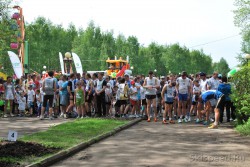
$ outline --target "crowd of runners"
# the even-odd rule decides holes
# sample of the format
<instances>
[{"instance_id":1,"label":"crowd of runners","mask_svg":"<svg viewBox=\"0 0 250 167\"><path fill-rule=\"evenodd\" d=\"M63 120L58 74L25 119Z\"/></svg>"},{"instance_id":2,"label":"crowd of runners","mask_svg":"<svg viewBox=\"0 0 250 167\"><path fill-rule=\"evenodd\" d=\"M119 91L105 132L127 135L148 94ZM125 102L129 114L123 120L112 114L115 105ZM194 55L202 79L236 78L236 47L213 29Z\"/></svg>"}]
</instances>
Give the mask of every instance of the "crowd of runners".
<instances>
[{"instance_id":1,"label":"crowd of runners","mask_svg":"<svg viewBox=\"0 0 250 167\"><path fill-rule=\"evenodd\" d=\"M124 77L112 78L101 73L95 73L91 75L88 73L78 74L73 73L69 75L61 75L59 79L56 78L53 71L48 71L48 77L42 80L40 74L30 74L20 79L14 79L9 76L6 81L0 80L0 110L3 110L3 118L18 116L38 117L40 119L53 119L59 117L65 118L108 117L137 118L141 117L150 122L152 121L157 122L161 118L163 124L170 124L195 121L193 122L206 125L210 128L218 128L218 124L223 122L224 111L226 111L226 121L229 122L235 119L235 109L230 98L231 90L231 86L227 81L227 77L219 75L216 71L208 78L204 72L200 72L194 75L189 75L184 71L179 75L169 75L160 77L156 77L152 70L146 75L131 76L124 73Z\"/></svg>"}]
</instances>

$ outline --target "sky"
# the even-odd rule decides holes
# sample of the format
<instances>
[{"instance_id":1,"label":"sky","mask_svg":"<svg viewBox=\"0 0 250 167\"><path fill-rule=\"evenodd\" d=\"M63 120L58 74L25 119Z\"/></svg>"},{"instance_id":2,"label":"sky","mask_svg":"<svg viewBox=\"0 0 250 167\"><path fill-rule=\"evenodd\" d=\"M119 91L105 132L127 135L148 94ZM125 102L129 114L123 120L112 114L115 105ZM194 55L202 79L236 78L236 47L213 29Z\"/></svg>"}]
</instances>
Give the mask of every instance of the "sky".
<instances>
[{"instance_id":1,"label":"sky","mask_svg":"<svg viewBox=\"0 0 250 167\"><path fill-rule=\"evenodd\" d=\"M231 68L235 67L238 63L235 57L241 53L241 42L240 29L234 26L234 0L21 0L19 3L23 10L25 21L30 23L40 16L50 19L55 24L62 24L65 28L72 22L78 28L86 28L91 20L104 31L113 31L115 36L122 33L125 37L132 36L136 36L140 44L147 47L151 42L156 42L161 45L178 43L182 46L192 49L203 49L204 53L211 55L214 62L218 62L221 57L225 58ZM207 43L209 44L203 45L201 45Z\"/></svg>"}]
</instances>

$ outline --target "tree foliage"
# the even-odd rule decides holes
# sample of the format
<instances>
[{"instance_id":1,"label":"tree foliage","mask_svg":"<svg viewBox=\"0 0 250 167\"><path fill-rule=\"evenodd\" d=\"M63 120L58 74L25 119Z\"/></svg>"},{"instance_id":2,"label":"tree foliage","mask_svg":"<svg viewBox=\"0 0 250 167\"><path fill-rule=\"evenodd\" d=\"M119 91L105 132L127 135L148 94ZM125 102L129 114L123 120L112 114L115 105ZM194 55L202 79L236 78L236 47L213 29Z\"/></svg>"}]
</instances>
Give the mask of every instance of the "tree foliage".
<instances>
[{"instance_id":1,"label":"tree foliage","mask_svg":"<svg viewBox=\"0 0 250 167\"><path fill-rule=\"evenodd\" d=\"M133 74L147 74L149 70L156 70L156 75L165 75L169 73L179 74L183 70L193 74L202 71L210 74L213 71L212 60L210 56L205 54L202 50L190 50L184 46L180 46L179 44L161 45L155 42L150 43L147 47L140 44L136 36L130 36L126 37L121 34L115 37L112 31L102 31L100 27L96 26L93 21L90 22L86 29L76 29L72 23L66 28L64 28L60 25L55 25L49 20L43 17L40 17L32 22L26 24L26 39L29 43L29 67L30 71L42 72L42 66L47 66L47 70L55 70L60 71L60 67L58 53L60 52L63 54L70 51L77 53L82 63L83 69L85 71L95 70L98 71L107 69L106 61L108 57L111 59L122 57L124 59L129 56L131 66L133 66Z\"/></svg>"},{"instance_id":2,"label":"tree foliage","mask_svg":"<svg viewBox=\"0 0 250 167\"><path fill-rule=\"evenodd\" d=\"M214 71L218 71L220 73L225 76L227 76L227 74L230 70L229 66L227 62L224 58L221 58L219 62L218 63L214 63L213 66Z\"/></svg>"}]
</instances>

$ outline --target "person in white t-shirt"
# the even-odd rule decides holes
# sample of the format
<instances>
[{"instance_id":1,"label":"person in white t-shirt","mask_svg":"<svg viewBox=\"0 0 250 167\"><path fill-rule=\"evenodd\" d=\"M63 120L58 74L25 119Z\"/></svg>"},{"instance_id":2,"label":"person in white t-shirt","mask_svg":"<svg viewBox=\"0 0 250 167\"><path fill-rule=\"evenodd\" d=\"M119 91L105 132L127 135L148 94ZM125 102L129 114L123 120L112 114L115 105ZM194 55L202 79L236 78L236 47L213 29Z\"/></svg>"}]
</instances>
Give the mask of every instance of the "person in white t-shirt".
<instances>
[{"instance_id":1,"label":"person in white t-shirt","mask_svg":"<svg viewBox=\"0 0 250 167\"><path fill-rule=\"evenodd\" d=\"M129 83L131 83L131 87L129 91L130 93L130 103L133 107L131 113L131 117L136 117L135 113L136 111L137 109L138 111L138 106L137 99L138 101L137 92L137 87L135 85L135 81L133 80Z\"/></svg>"},{"instance_id":2,"label":"person in white t-shirt","mask_svg":"<svg viewBox=\"0 0 250 167\"><path fill-rule=\"evenodd\" d=\"M182 116L185 116L184 122L188 122L188 116L186 114L187 107L187 102L190 98L191 86L191 81L188 77L187 79L187 72L183 71L181 77L177 78L176 83L176 91L178 99L178 108L177 113L179 118L178 119L178 123L182 123Z\"/></svg>"},{"instance_id":3,"label":"person in white t-shirt","mask_svg":"<svg viewBox=\"0 0 250 167\"><path fill-rule=\"evenodd\" d=\"M35 93L33 89L33 86L31 85L29 85L27 93L27 97L28 97L27 101L28 107L30 114L31 115L33 115L33 109L34 105Z\"/></svg>"},{"instance_id":4,"label":"person in white t-shirt","mask_svg":"<svg viewBox=\"0 0 250 167\"><path fill-rule=\"evenodd\" d=\"M160 85L158 85L158 81L157 78L153 77L153 71L149 71L149 77L146 77L144 81L143 87L146 88L146 92L145 95L146 93L147 105L147 113L148 117L147 122L148 122L152 121L150 119L150 113L151 105L153 106L154 114L154 122L157 122L157 113L156 96L156 89L160 88Z\"/></svg>"},{"instance_id":5,"label":"person in white t-shirt","mask_svg":"<svg viewBox=\"0 0 250 167\"><path fill-rule=\"evenodd\" d=\"M18 101L18 109L20 113L20 116L24 116L24 114L26 106L26 97L23 95L26 93L22 92L20 94L20 98L19 96L17 103Z\"/></svg>"},{"instance_id":6,"label":"person in white t-shirt","mask_svg":"<svg viewBox=\"0 0 250 167\"><path fill-rule=\"evenodd\" d=\"M202 88L200 84L199 83L199 79L198 81L197 79L193 81L193 91L192 104L190 110L190 114L196 115L196 113L193 111L197 110L198 112L197 108L198 101L197 103L195 100L195 96L200 95L201 95L201 92ZM191 117L189 116L188 120L189 122L191 121ZM199 113L197 115L199 116L197 116L199 119L200 114Z\"/></svg>"}]
</instances>

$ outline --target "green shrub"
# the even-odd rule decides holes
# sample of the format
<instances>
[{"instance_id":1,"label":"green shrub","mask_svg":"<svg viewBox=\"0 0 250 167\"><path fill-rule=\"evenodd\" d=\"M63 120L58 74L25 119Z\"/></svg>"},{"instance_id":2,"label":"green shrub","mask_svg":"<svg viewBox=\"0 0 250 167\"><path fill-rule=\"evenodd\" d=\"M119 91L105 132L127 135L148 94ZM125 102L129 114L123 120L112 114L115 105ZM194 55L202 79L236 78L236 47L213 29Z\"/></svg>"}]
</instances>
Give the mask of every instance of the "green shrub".
<instances>
[{"instance_id":1,"label":"green shrub","mask_svg":"<svg viewBox=\"0 0 250 167\"><path fill-rule=\"evenodd\" d=\"M236 128L237 131L243 135L250 135L250 120L249 118L247 122L244 122L246 123L242 125L238 125Z\"/></svg>"},{"instance_id":2,"label":"green shrub","mask_svg":"<svg viewBox=\"0 0 250 167\"><path fill-rule=\"evenodd\" d=\"M231 96L232 100L233 101L236 108L237 125L238 124L244 124L248 119L250 115L250 66L243 66L238 72L234 74L235 75L231 78L232 88L232 92Z\"/></svg>"}]
</instances>

